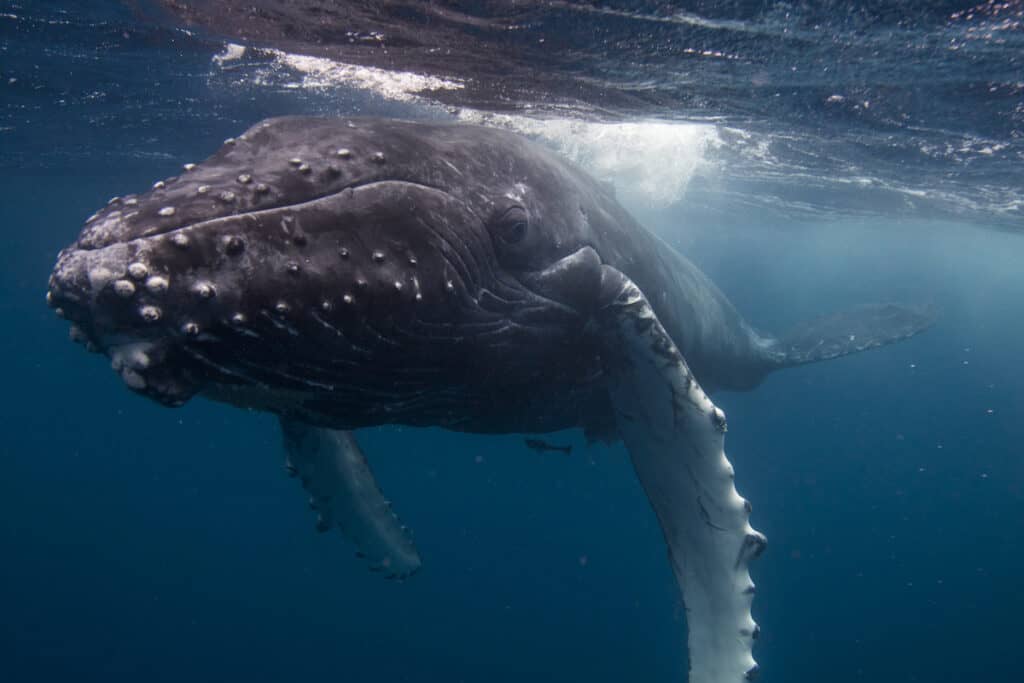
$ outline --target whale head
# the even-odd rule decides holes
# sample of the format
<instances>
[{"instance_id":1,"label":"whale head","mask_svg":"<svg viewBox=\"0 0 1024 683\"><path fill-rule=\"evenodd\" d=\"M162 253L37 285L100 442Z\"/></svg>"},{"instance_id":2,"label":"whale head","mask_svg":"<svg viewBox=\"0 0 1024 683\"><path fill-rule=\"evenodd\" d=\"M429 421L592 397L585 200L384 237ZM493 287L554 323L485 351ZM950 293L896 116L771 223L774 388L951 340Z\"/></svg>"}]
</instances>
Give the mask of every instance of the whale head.
<instances>
[{"instance_id":1,"label":"whale head","mask_svg":"<svg viewBox=\"0 0 1024 683\"><path fill-rule=\"evenodd\" d=\"M596 352L585 343L585 328L599 289L601 262L588 240L594 219L584 208L601 205L601 187L578 176L548 153L516 135L478 127L371 119L340 120L290 117L262 121L205 160L139 194L116 198L88 220L77 241L62 251L50 279L48 302L72 324L72 338L106 355L129 388L166 405L179 405L196 395L347 426L389 422L453 424L508 408L510 402L535 400L546 385L577 384L597 371Z\"/></svg>"}]
</instances>

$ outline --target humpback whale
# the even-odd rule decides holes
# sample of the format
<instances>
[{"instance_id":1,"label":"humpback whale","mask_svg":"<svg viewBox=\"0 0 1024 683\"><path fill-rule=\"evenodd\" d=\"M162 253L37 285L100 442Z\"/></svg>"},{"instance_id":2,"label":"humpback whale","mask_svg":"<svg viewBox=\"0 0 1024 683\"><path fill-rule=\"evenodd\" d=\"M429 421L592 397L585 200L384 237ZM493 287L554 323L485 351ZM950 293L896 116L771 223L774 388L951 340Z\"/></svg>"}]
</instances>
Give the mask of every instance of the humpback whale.
<instances>
[{"instance_id":1,"label":"humpback whale","mask_svg":"<svg viewBox=\"0 0 1024 683\"><path fill-rule=\"evenodd\" d=\"M747 567L766 548L766 539L749 524L751 506L735 489L733 468L724 454L725 414L708 396L715 390L748 390L776 369L842 356L909 337L930 325L930 312L892 304L869 305L809 322L779 338L753 329L698 267L635 222L602 185L550 151L510 132L466 125L389 120L288 117L262 121L224 145L209 158L137 195L117 196L88 220L76 241L61 252L49 280L48 303L71 324L71 338L107 358L130 390L170 407L198 396L279 416L287 468L308 492L319 530L339 528L377 572L404 579L422 564L413 540L385 500L352 431L380 424L435 426L467 432L536 434L579 427L592 439L623 442L659 521L687 611L690 678L695 683L732 683L752 679L758 670L751 651L759 630L750 613L755 588Z\"/></svg>"}]
</instances>

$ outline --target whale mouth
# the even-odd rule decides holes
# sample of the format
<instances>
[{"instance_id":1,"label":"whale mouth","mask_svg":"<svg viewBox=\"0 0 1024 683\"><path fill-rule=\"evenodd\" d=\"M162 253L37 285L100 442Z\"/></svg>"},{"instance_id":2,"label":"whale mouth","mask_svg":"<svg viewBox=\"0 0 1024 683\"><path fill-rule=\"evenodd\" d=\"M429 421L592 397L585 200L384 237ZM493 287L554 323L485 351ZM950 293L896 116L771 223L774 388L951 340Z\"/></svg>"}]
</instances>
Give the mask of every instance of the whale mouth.
<instances>
[{"instance_id":1,"label":"whale mouth","mask_svg":"<svg viewBox=\"0 0 1024 683\"><path fill-rule=\"evenodd\" d=\"M137 341L114 345L107 348L106 353L111 360L111 367L121 378L126 386L133 391L168 407L180 407L200 391L205 383L199 368L190 362L180 346L153 341Z\"/></svg>"}]
</instances>

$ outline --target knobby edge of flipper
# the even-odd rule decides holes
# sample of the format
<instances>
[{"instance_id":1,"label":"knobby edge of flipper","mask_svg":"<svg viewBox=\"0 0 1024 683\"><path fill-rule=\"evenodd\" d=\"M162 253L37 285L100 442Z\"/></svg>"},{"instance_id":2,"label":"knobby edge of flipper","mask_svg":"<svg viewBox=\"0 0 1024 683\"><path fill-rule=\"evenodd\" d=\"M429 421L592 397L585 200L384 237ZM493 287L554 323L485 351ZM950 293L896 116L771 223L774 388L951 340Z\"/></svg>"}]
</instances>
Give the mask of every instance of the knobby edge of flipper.
<instances>
[{"instance_id":1,"label":"knobby edge of flipper","mask_svg":"<svg viewBox=\"0 0 1024 683\"><path fill-rule=\"evenodd\" d=\"M736 492L733 468L724 454L725 414L708 398L642 292L630 279L610 266L602 266L601 304L595 316L603 340L602 350L617 427L628 450L636 472L659 521L686 610L691 683L741 683L755 679L759 670L751 651L760 631L750 612L755 589L747 567L766 548L766 538L749 525L751 505Z\"/></svg>"},{"instance_id":2,"label":"knobby edge of flipper","mask_svg":"<svg viewBox=\"0 0 1024 683\"><path fill-rule=\"evenodd\" d=\"M769 343L767 350L771 364L778 368L794 366L832 359L905 340L930 328L938 319L938 309L933 305L914 307L891 303L861 305L846 311L822 316L799 324L783 336Z\"/></svg>"},{"instance_id":3,"label":"knobby edge of flipper","mask_svg":"<svg viewBox=\"0 0 1024 683\"><path fill-rule=\"evenodd\" d=\"M312 426L283 416L280 420L286 457L286 472L300 479L303 487L310 495L309 506L318 513L316 529L323 532L335 526L357 547L357 555L367 558L371 571L382 573L388 579L405 579L420 569L422 562L408 529L402 524L381 492L367 461L354 436L349 432Z\"/></svg>"}]
</instances>

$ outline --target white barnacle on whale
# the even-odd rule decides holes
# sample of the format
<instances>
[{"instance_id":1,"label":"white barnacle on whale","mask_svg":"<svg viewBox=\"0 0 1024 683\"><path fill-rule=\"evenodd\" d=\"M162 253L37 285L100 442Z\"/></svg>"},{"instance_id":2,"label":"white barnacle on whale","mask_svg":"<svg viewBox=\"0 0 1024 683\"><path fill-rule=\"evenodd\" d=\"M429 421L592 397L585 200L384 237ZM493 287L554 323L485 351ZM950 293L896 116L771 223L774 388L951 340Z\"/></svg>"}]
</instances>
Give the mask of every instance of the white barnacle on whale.
<instances>
[{"instance_id":1,"label":"white barnacle on whale","mask_svg":"<svg viewBox=\"0 0 1024 683\"><path fill-rule=\"evenodd\" d=\"M148 322L158 322L162 316L162 312L160 308L152 305L146 305L139 309L139 313L144 320Z\"/></svg>"},{"instance_id":2,"label":"white barnacle on whale","mask_svg":"<svg viewBox=\"0 0 1024 683\"><path fill-rule=\"evenodd\" d=\"M130 277L136 280L143 280L148 274L149 270L145 263L139 262L132 262L128 267L128 273Z\"/></svg>"},{"instance_id":3,"label":"white barnacle on whale","mask_svg":"<svg viewBox=\"0 0 1024 683\"><path fill-rule=\"evenodd\" d=\"M156 295L166 292L169 286L169 282L167 278L162 276L155 275L148 278L145 283L145 287L149 293Z\"/></svg>"},{"instance_id":4,"label":"white barnacle on whale","mask_svg":"<svg viewBox=\"0 0 1024 683\"><path fill-rule=\"evenodd\" d=\"M216 294L216 288L211 282L205 281L200 281L194 285L193 290L201 299L212 299Z\"/></svg>"},{"instance_id":5,"label":"white barnacle on whale","mask_svg":"<svg viewBox=\"0 0 1024 683\"><path fill-rule=\"evenodd\" d=\"M90 286L95 292L101 290L110 282L115 278L115 274L111 270L104 266L97 266L89 270L88 275Z\"/></svg>"},{"instance_id":6,"label":"white barnacle on whale","mask_svg":"<svg viewBox=\"0 0 1024 683\"><path fill-rule=\"evenodd\" d=\"M113 287L115 293L122 298L131 298L135 293L136 289L134 284L128 280L118 280L114 282Z\"/></svg>"}]
</instances>

